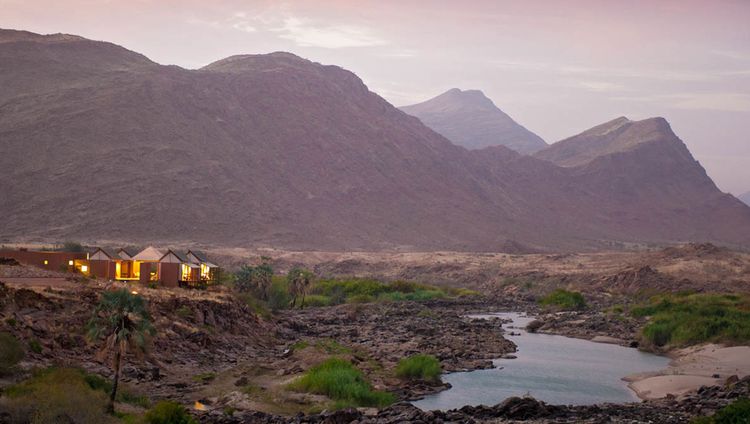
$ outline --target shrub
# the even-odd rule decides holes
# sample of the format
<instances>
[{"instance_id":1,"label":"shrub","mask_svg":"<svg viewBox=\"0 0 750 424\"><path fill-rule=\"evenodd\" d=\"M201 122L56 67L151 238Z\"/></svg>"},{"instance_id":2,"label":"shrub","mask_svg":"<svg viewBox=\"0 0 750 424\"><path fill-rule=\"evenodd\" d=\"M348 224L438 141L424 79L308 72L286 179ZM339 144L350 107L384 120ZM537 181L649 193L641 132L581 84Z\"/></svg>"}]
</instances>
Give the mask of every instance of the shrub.
<instances>
[{"instance_id":1,"label":"shrub","mask_svg":"<svg viewBox=\"0 0 750 424\"><path fill-rule=\"evenodd\" d=\"M401 359L398 363L396 369L396 376L400 378L436 382L440 381L441 367L440 363L437 358L431 355L420 354Z\"/></svg>"},{"instance_id":2,"label":"shrub","mask_svg":"<svg viewBox=\"0 0 750 424\"><path fill-rule=\"evenodd\" d=\"M750 423L750 399L746 398L741 398L721 409L712 417L699 417L691 421L691 424L745 424Z\"/></svg>"},{"instance_id":3,"label":"shrub","mask_svg":"<svg viewBox=\"0 0 750 424\"><path fill-rule=\"evenodd\" d=\"M285 279L274 278L270 289L268 303L269 306L272 311L276 311L284 309L288 307L291 301L286 281Z\"/></svg>"},{"instance_id":4,"label":"shrub","mask_svg":"<svg viewBox=\"0 0 750 424\"><path fill-rule=\"evenodd\" d=\"M71 422L78 423L109 423L115 421L112 417L106 414L107 396L103 391L92 389L84 378L84 373L80 370L65 368L51 368L34 373L33 377L15 386L8 388L5 393L7 397L4 406L16 422L49 423Z\"/></svg>"},{"instance_id":5,"label":"shrub","mask_svg":"<svg viewBox=\"0 0 750 424\"><path fill-rule=\"evenodd\" d=\"M659 347L669 345L682 346L706 342L745 343L750 341L750 296L683 293L653 296L647 304L633 308L631 312L636 317L652 317L642 330L641 335L644 343Z\"/></svg>"},{"instance_id":6,"label":"shrub","mask_svg":"<svg viewBox=\"0 0 750 424\"><path fill-rule=\"evenodd\" d=\"M719 424L733 424L750 423L750 399L746 398L742 399L739 399L729 405L718 411L714 417L714 423Z\"/></svg>"},{"instance_id":7,"label":"shrub","mask_svg":"<svg viewBox=\"0 0 750 424\"><path fill-rule=\"evenodd\" d=\"M169 401L162 401L153 406L145 415L145 421L149 424L196 424L196 422L183 406L175 402Z\"/></svg>"},{"instance_id":8,"label":"shrub","mask_svg":"<svg viewBox=\"0 0 750 424\"><path fill-rule=\"evenodd\" d=\"M312 368L304 375L287 387L293 390L302 391L325 395L337 402L336 407L353 406L364 406L383 407L392 403L396 399L390 393L373 390L372 386L365 380L361 372L348 361L337 358L332 358Z\"/></svg>"},{"instance_id":9,"label":"shrub","mask_svg":"<svg viewBox=\"0 0 750 424\"><path fill-rule=\"evenodd\" d=\"M557 289L552 292L540 300L540 305L548 306L563 310L577 310L585 308L586 305L585 300L581 293L569 291L564 289Z\"/></svg>"},{"instance_id":10,"label":"shrub","mask_svg":"<svg viewBox=\"0 0 750 424\"><path fill-rule=\"evenodd\" d=\"M12 335L6 332L0 332L0 374L6 374L12 372L15 367L24 357L24 351L19 341Z\"/></svg>"},{"instance_id":11,"label":"shrub","mask_svg":"<svg viewBox=\"0 0 750 424\"><path fill-rule=\"evenodd\" d=\"M33 352L39 354L41 354L43 349L42 348L41 343L36 339L32 339L29 343L29 349Z\"/></svg>"}]
</instances>

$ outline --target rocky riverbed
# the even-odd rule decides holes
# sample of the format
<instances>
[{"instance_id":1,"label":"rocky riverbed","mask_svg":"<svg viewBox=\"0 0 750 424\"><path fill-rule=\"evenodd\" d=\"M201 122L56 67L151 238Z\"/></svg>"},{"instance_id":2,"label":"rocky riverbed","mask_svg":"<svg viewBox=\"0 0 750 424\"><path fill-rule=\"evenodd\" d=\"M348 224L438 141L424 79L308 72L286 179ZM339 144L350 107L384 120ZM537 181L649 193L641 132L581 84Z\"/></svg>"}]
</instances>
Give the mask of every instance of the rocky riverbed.
<instances>
[{"instance_id":1,"label":"rocky riverbed","mask_svg":"<svg viewBox=\"0 0 750 424\"><path fill-rule=\"evenodd\" d=\"M465 407L448 411L423 411L407 403L400 403L379 411L371 410L347 410L303 416L283 417L255 412L226 416L208 413L200 415L201 422L221 424L259 423L278 424L285 423L336 424L340 423L383 424L410 423L623 423L689 423L695 416L708 415L738 399L750 396L750 377L722 386L701 388L696 394L678 400L671 398L640 403L594 405L590 406L571 406L549 405L531 398L509 398L494 406Z\"/></svg>"}]
</instances>

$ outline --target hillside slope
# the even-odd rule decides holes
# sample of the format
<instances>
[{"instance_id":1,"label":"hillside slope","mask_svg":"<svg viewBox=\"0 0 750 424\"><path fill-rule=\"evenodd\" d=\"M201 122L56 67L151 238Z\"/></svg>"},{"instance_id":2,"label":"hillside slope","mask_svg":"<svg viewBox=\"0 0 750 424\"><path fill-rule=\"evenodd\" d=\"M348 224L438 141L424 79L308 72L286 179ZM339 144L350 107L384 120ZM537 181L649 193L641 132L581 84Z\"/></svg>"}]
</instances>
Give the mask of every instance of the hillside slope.
<instances>
[{"instance_id":1,"label":"hillside slope","mask_svg":"<svg viewBox=\"0 0 750 424\"><path fill-rule=\"evenodd\" d=\"M455 145L368 90L359 78L340 67L320 65L287 53L233 56L195 71L160 65L121 47L71 36L45 36L0 30L0 85L13 87L0 93L0 237L5 239L50 240L67 238L140 242L273 246L298 249L434 249L516 251L598 249L622 242L712 241L736 246L750 246L750 209L729 195L721 194L686 150L674 157L685 146L669 131L661 143L645 143L650 155L609 153L580 166L562 166L539 158L522 156L502 146L470 151Z\"/></svg>"},{"instance_id":2,"label":"hillside slope","mask_svg":"<svg viewBox=\"0 0 750 424\"><path fill-rule=\"evenodd\" d=\"M485 147L502 145L523 154L529 154L544 148L548 145L538 136L517 123L509 116L501 110L479 90L462 90L454 88L436 97L421 103L399 108L405 112L417 117L426 125L456 144L471 149L480 149Z\"/></svg>"}]
</instances>

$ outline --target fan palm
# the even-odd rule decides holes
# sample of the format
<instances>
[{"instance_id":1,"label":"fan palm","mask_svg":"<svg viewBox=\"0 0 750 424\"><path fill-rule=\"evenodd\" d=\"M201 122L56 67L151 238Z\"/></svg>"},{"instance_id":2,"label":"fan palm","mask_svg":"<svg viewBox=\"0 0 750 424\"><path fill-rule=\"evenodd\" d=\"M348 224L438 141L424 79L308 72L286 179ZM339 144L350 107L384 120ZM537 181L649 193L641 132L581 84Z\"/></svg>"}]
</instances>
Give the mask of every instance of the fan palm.
<instances>
[{"instance_id":1,"label":"fan palm","mask_svg":"<svg viewBox=\"0 0 750 424\"><path fill-rule=\"evenodd\" d=\"M290 293L292 297L291 305L293 308L296 304L298 296L302 296L300 308L304 308L305 297L313 282L315 277L312 272L299 268L292 268L287 275L287 279Z\"/></svg>"},{"instance_id":2,"label":"fan palm","mask_svg":"<svg viewBox=\"0 0 750 424\"><path fill-rule=\"evenodd\" d=\"M146 344L149 336L153 336L155 332L145 300L141 296L132 294L126 289L104 292L88 324L88 334L91 340L97 341L104 339L104 344L100 352L102 358L112 355L113 359L112 364L114 373L112 389L108 406L108 412L113 413L120 375L121 363L123 357L129 350L137 354L145 352Z\"/></svg>"}]
</instances>

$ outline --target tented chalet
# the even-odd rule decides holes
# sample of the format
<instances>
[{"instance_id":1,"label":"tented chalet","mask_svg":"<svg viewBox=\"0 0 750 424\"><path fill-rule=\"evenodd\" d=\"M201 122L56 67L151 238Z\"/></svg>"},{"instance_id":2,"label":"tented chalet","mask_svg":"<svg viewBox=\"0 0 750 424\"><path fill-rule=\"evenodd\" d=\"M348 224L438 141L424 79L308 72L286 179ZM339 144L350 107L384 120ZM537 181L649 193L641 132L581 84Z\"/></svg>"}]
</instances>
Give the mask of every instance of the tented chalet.
<instances>
[{"instance_id":1,"label":"tented chalet","mask_svg":"<svg viewBox=\"0 0 750 424\"><path fill-rule=\"evenodd\" d=\"M203 252L189 250L185 255L171 249L163 251L150 246L137 253L123 248L115 251L99 247L88 253L76 253L20 250L0 250L0 258L13 258L19 262L57 271L75 271L87 276L122 281L137 281L143 284L159 284L169 287L188 287L203 286L218 281L219 267L209 261Z\"/></svg>"}]
</instances>

